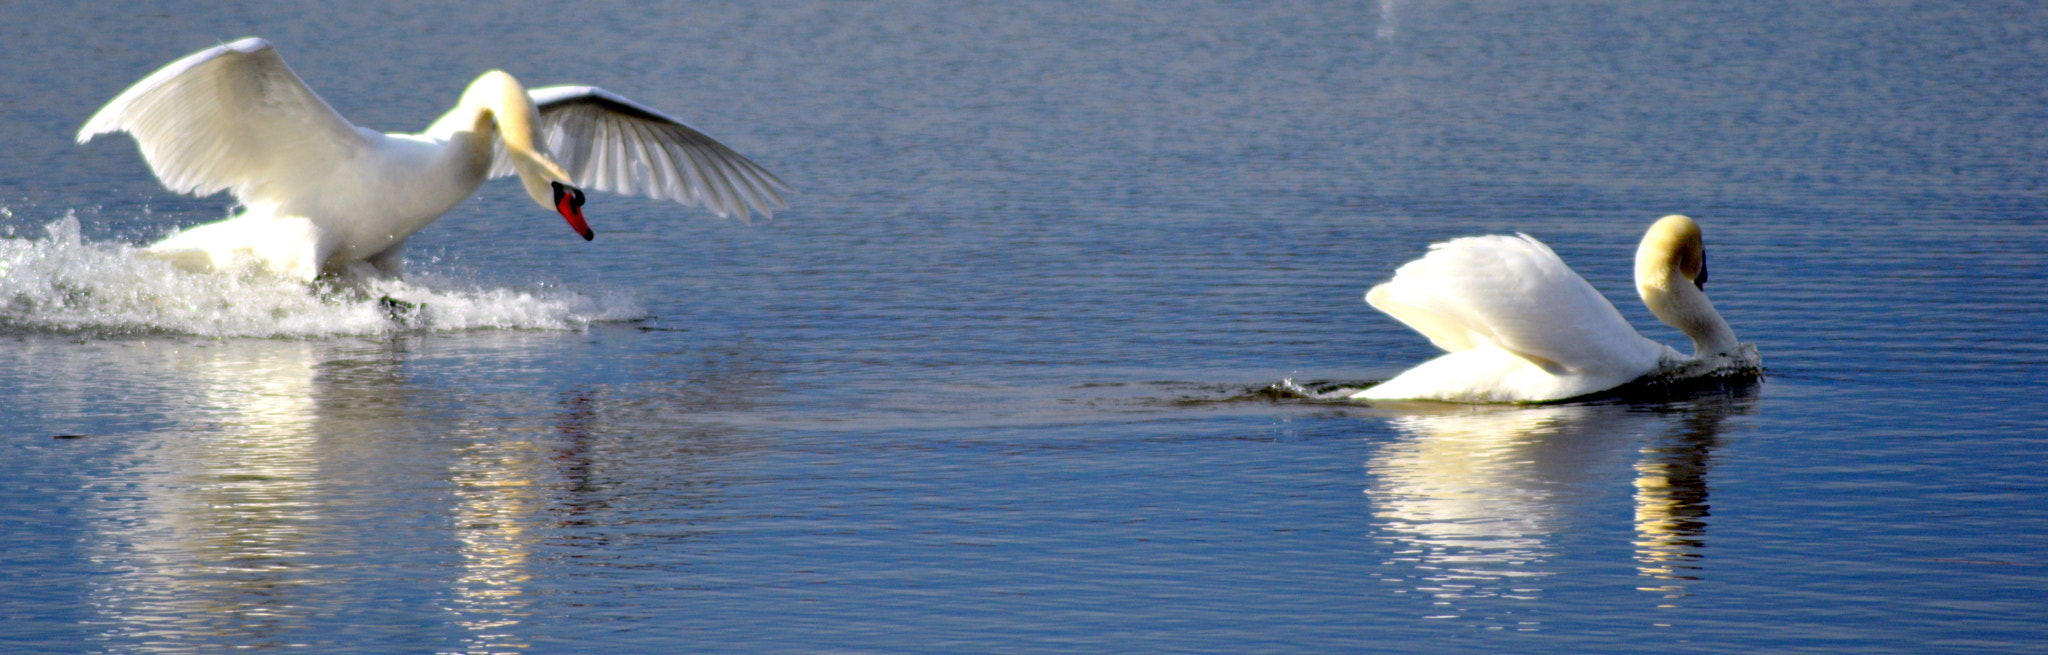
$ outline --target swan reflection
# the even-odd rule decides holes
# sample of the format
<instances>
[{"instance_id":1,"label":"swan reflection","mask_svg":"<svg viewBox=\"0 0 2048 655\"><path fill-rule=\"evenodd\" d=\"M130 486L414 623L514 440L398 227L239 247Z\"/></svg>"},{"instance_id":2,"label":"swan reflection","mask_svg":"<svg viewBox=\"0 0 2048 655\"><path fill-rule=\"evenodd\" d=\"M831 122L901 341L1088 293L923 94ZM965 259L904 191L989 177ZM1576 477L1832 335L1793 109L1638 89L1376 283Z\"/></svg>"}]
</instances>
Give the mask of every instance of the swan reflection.
<instances>
[{"instance_id":1,"label":"swan reflection","mask_svg":"<svg viewBox=\"0 0 2048 655\"><path fill-rule=\"evenodd\" d=\"M1683 581L1697 577L1706 531L1708 465L1722 420L1753 407L1753 384L1748 391L1664 404L1595 404L1529 407L1438 406L1392 417L1391 424L1405 437L1381 447L1367 462L1371 501L1380 539L1393 555L1382 578L1429 600L1429 618L1457 621L1494 629L1535 630L1541 626L1524 601L1540 600L1559 572L1549 565L1563 550L1580 545L1603 510L1597 501L1612 494L1633 471L1634 558L1645 588L1667 596L1681 595Z\"/></svg>"},{"instance_id":2,"label":"swan reflection","mask_svg":"<svg viewBox=\"0 0 2048 655\"><path fill-rule=\"evenodd\" d=\"M127 462L91 484L92 557L109 573L95 583L91 598L104 647L121 652L184 652L216 647L273 647L329 645L357 626L413 625L418 647L456 652L514 652L530 648L537 568L550 557L545 549L602 547L603 543L559 537L580 529L607 505L703 506L721 486L691 479L716 474L674 461L697 453L726 454L753 446L699 420L706 407L745 404L744 395L771 386L747 355L692 362L672 378L633 389L571 384L555 398L534 399L534 361L586 336L510 334L388 340L278 341L141 340L124 347L55 347L41 353L76 368L107 373L149 397L133 404L167 412L153 432L121 436ZM689 482L690 493L636 496L619 481L656 477L648 468L660 468L670 483ZM696 395L716 396L718 403L689 402ZM619 444L622 435L660 435Z\"/></svg>"},{"instance_id":3,"label":"swan reflection","mask_svg":"<svg viewBox=\"0 0 2048 655\"><path fill-rule=\"evenodd\" d=\"M455 536L462 561L449 610L468 634L463 652L497 652L523 649L529 646L513 628L530 613L526 587L532 578L527 565L532 555L536 516L545 504L532 475L548 468L545 456L530 442L491 439L483 434L464 439L451 472Z\"/></svg>"},{"instance_id":4,"label":"swan reflection","mask_svg":"<svg viewBox=\"0 0 2048 655\"><path fill-rule=\"evenodd\" d=\"M162 439L141 444L137 457L142 462L129 492L101 508L109 537L92 544L95 559L112 567L115 573L91 600L110 622L109 639L161 647L144 650L191 648L188 637L237 631L259 641L278 639L309 610L299 595L317 586L318 568L307 552L322 540L317 441L310 429L314 415L310 344L282 342L247 349L204 343L137 353L137 359L184 375L183 399L165 404L173 420L210 432L213 438L202 440Z\"/></svg>"},{"instance_id":5,"label":"swan reflection","mask_svg":"<svg viewBox=\"0 0 2048 655\"><path fill-rule=\"evenodd\" d=\"M1442 413L1400 416L1392 424L1408 438L1385 446L1367 465L1376 481L1368 490L1384 539L1392 542L1397 561L1415 569L1403 583L1432 598L1430 618L1478 621L1491 627L1532 629L1537 623L1489 600L1535 600L1542 596L1554 545L1549 542L1571 517L1572 497L1585 493L1585 479L1611 467L1619 451L1605 445L1608 431L1632 429L1625 413L1614 407L1562 406L1537 408L1459 408Z\"/></svg>"},{"instance_id":6,"label":"swan reflection","mask_svg":"<svg viewBox=\"0 0 2048 655\"><path fill-rule=\"evenodd\" d=\"M1635 557L1640 576L1648 579L1640 589L1658 594L1666 600L1686 596L1684 582L1699 579L1709 513L1708 473L1723 421L1730 416L1750 412L1756 399L1754 387L1729 395L1705 395L1665 410L1675 417L1659 436L1639 449L1639 458L1635 465L1634 496Z\"/></svg>"}]
</instances>

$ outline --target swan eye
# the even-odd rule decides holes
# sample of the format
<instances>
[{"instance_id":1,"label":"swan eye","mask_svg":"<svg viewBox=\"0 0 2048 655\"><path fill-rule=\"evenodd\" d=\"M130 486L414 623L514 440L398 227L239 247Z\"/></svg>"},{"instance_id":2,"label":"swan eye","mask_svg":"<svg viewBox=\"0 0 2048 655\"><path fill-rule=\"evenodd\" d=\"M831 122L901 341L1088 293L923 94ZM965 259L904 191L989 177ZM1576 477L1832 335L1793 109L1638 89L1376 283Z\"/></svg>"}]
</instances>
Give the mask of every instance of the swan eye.
<instances>
[{"instance_id":1,"label":"swan eye","mask_svg":"<svg viewBox=\"0 0 2048 655\"><path fill-rule=\"evenodd\" d=\"M1696 286L1703 292L1709 278L1709 272L1704 251L1701 254L1699 274L1695 280Z\"/></svg>"}]
</instances>

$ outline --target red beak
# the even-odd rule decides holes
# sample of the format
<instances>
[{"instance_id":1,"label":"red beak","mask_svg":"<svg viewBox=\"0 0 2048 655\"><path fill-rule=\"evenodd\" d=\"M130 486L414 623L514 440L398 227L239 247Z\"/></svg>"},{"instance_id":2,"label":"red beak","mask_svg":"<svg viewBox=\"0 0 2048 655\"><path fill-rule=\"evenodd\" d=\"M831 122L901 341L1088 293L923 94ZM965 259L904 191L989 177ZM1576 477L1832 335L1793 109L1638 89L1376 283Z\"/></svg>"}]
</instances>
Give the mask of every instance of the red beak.
<instances>
[{"instance_id":1,"label":"red beak","mask_svg":"<svg viewBox=\"0 0 2048 655\"><path fill-rule=\"evenodd\" d=\"M556 208L573 229L587 241L594 239L594 232L588 227L581 210L585 200L584 193L579 189L556 182L551 182Z\"/></svg>"}]
</instances>

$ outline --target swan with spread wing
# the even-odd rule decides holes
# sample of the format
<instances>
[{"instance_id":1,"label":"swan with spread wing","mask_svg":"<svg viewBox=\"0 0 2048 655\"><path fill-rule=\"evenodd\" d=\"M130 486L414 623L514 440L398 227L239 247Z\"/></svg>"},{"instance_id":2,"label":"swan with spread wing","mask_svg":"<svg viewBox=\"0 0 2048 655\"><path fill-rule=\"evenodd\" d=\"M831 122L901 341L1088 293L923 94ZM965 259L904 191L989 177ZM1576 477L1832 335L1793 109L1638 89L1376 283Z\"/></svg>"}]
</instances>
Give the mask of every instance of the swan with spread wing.
<instances>
[{"instance_id":1,"label":"swan with spread wing","mask_svg":"<svg viewBox=\"0 0 2048 655\"><path fill-rule=\"evenodd\" d=\"M787 186L769 171L674 118L602 89L580 85L529 89L503 71L486 72L468 86L456 107L419 134L389 134L354 126L305 85L268 42L250 37L186 56L143 79L95 114L77 134L80 144L110 132L130 132L155 175L172 191L200 196L228 190L244 209L233 218L184 230L146 248L143 253L197 271L254 269L310 282L320 276L399 276L406 239L476 192L490 178L516 174L535 203L559 213L584 240L595 237L583 216L584 188L670 200L741 218L783 207Z\"/></svg>"}]
</instances>

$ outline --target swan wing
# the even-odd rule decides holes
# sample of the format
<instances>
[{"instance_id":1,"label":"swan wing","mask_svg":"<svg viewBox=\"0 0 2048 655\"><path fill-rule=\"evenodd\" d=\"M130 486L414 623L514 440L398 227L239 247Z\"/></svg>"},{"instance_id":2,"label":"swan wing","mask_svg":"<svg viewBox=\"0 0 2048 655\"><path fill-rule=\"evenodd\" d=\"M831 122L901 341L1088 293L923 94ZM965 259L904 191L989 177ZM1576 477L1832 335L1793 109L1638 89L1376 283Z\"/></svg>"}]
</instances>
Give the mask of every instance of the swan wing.
<instances>
[{"instance_id":1,"label":"swan wing","mask_svg":"<svg viewBox=\"0 0 2048 655\"><path fill-rule=\"evenodd\" d=\"M722 217L735 215L746 220L750 207L766 216L785 205L782 195L790 189L775 175L709 136L665 114L599 88L586 86L560 86L532 89L529 94L540 114L539 134L553 158L568 172L577 185L604 191L671 200L687 205L702 205ZM492 177L514 174L509 157L501 144L496 149Z\"/></svg>"},{"instance_id":2,"label":"swan wing","mask_svg":"<svg viewBox=\"0 0 2048 655\"><path fill-rule=\"evenodd\" d=\"M304 181L318 179L353 152L368 145L366 137L303 83L265 39L247 38L187 56L155 72L114 98L82 127L76 138L82 144L100 134L125 131L134 136L147 163L165 186L175 192L204 196L227 189L246 203L262 199L262 189L297 189Z\"/></svg>"},{"instance_id":3,"label":"swan wing","mask_svg":"<svg viewBox=\"0 0 2048 655\"><path fill-rule=\"evenodd\" d=\"M1373 288L1367 295L1368 303L1423 334L1440 348L1456 354L1488 343L1556 374L1610 367L1639 359L1645 343L1612 305L1543 244L1528 235L1464 237L1432 246L1428 254L1397 269L1394 279Z\"/></svg>"}]
</instances>

